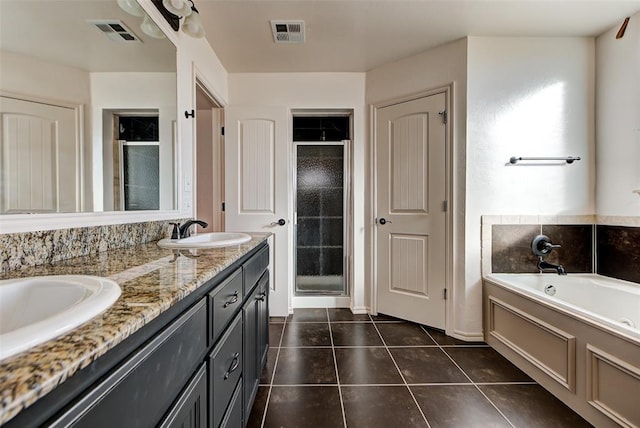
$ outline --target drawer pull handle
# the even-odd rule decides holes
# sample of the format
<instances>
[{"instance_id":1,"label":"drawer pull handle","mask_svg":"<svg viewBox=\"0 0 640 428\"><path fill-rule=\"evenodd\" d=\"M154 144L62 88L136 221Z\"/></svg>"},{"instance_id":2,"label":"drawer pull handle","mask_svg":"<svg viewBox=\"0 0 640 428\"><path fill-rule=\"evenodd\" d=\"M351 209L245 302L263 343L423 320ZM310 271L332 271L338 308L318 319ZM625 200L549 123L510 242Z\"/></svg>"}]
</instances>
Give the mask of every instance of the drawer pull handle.
<instances>
[{"instance_id":1,"label":"drawer pull handle","mask_svg":"<svg viewBox=\"0 0 640 428\"><path fill-rule=\"evenodd\" d=\"M228 301L224 303L223 308L226 308L231 305L236 303L237 302L239 297L238 295L238 291L235 291L234 295L232 296L231 300Z\"/></svg>"},{"instance_id":2,"label":"drawer pull handle","mask_svg":"<svg viewBox=\"0 0 640 428\"><path fill-rule=\"evenodd\" d=\"M265 301L266 293L262 292L264 293L261 293L255 297L256 300L261 301Z\"/></svg>"},{"instance_id":3,"label":"drawer pull handle","mask_svg":"<svg viewBox=\"0 0 640 428\"><path fill-rule=\"evenodd\" d=\"M233 356L233 360L230 367L226 373L224 375L224 380L227 380L230 376L230 374L236 370L239 366L239 357L240 355L237 351Z\"/></svg>"}]
</instances>

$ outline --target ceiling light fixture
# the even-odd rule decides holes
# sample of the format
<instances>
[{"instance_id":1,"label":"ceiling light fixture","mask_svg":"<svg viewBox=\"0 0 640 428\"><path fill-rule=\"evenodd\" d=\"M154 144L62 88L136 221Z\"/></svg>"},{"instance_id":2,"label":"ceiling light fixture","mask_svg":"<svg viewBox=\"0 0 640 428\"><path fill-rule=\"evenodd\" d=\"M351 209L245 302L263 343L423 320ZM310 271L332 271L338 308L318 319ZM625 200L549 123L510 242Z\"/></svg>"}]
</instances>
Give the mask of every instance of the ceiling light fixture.
<instances>
[{"instance_id":1,"label":"ceiling light fixture","mask_svg":"<svg viewBox=\"0 0 640 428\"><path fill-rule=\"evenodd\" d=\"M202 24L198 10L197 10L193 1L189 0L191 4L191 13L185 15L185 19L183 23L182 30L188 35L195 38L202 38L206 35Z\"/></svg>"},{"instance_id":2,"label":"ceiling light fixture","mask_svg":"<svg viewBox=\"0 0 640 428\"><path fill-rule=\"evenodd\" d=\"M162 5L170 12L175 15L179 17L184 17L188 16L193 12L187 1L183 0L163 0Z\"/></svg>"},{"instance_id":3,"label":"ceiling light fixture","mask_svg":"<svg viewBox=\"0 0 640 428\"><path fill-rule=\"evenodd\" d=\"M143 32L149 36L158 39L166 38L163 32L138 3L136 0L117 0L117 3L122 10L133 16L140 17L144 17L140 27Z\"/></svg>"},{"instance_id":4,"label":"ceiling light fixture","mask_svg":"<svg viewBox=\"0 0 640 428\"><path fill-rule=\"evenodd\" d=\"M175 31L179 31L180 27L179 19L184 18L182 29L186 35L196 38L203 38L205 33L199 13L195 5L193 0L152 0L152 2ZM163 32L145 12L136 0L117 0L118 5L126 12L134 16L144 17L141 26L142 31L149 36L156 38L161 38L165 37Z\"/></svg>"},{"instance_id":5,"label":"ceiling light fixture","mask_svg":"<svg viewBox=\"0 0 640 428\"><path fill-rule=\"evenodd\" d=\"M158 39L162 39L166 37L165 36L161 29L157 25L150 17L149 15L145 14L142 23L140 27L143 32L151 37Z\"/></svg>"},{"instance_id":6,"label":"ceiling light fixture","mask_svg":"<svg viewBox=\"0 0 640 428\"><path fill-rule=\"evenodd\" d=\"M129 14L134 16L141 17L145 15L145 13L141 6L140 6L136 0L117 0L117 4L118 4L120 8Z\"/></svg>"},{"instance_id":7,"label":"ceiling light fixture","mask_svg":"<svg viewBox=\"0 0 640 428\"><path fill-rule=\"evenodd\" d=\"M206 35L201 21L199 13L195 5L193 0L154 0L153 3L177 32L180 29L179 20L183 18L182 29L186 35L196 38L202 38Z\"/></svg>"}]
</instances>

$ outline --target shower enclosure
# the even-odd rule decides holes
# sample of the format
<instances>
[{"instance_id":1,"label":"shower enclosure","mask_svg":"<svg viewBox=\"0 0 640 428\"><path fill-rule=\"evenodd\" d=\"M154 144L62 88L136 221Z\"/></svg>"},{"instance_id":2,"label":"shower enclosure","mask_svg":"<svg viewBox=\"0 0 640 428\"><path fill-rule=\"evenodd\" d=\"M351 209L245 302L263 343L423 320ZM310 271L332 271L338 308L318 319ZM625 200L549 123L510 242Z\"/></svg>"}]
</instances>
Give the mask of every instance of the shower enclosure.
<instances>
[{"instance_id":1,"label":"shower enclosure","mask_svg":"<svg viewBox=\"0 0 640 428\"><path fill-rule=\"evenodd\" d=\"M347 264L348 189L350 122L350 116L293 116L293 129L296 171L295 178L295 199L296 215L295 244L296 264L295 291L296 295L348 295L346 276Z\"/></svg>"}]
</instances>

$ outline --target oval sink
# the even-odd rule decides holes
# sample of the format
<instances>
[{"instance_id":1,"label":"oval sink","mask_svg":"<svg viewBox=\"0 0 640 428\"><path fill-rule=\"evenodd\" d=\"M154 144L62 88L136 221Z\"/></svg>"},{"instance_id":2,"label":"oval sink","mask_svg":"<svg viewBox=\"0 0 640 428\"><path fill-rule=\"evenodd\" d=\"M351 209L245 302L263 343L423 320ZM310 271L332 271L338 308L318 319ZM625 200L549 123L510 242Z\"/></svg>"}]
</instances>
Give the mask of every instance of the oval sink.
<instances>
[{"instance_id":1,"label":"oval sink","mask_svg":"<svg viewBox=\"0 0 640 428\"><path fill-rule=\"evenodd\" d=\"M0 359L14 355L69 331L106 310L117 300L121 293L121 289L116 282L106 278L82 275L62 275L21 278L0 281Z\"/></svg>"},{"instance_id":2,"label":"oval sink","mask_svg":"<svg viewBox=\"0 0 640 428\"><path fill-rule=\"evenodd\" d=\"M229 232L215 232L209 233L201 234L182 239L174 240L167 238L158 241L158 246L165 248L178 249L201 248L211 248L231 246L245 243L251 240L251 236L245 233Z\"/></svg>"}]
</instances>

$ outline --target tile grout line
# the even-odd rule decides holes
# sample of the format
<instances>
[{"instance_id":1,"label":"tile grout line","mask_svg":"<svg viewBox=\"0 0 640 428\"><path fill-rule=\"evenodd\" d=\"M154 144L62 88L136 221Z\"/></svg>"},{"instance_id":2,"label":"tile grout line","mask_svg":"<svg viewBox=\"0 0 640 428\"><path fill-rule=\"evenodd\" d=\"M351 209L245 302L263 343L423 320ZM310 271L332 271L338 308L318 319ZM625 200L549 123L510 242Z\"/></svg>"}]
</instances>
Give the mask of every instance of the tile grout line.
<instances>
[{"instance_id":1,"label":"tile grout line","mask_svg":"<svg viewBox=\"0 0 640 428\"><path fill-rule=\"evenodd\" d=\"M269 388L262 417L260 426L263 428L266 420L266 416L272 390L279 358L279 356L284 335L284 331L287 323L285 318L280 336L278 349L276 354L276 358L274 364L273 372L269 381Z\"/></svg>"},{"instance_id":2,"label":"tile grout line","mask_svg":"<svg viewBox=\"0 0 640 428\"><path fill-rule=\"evenodd\" d=\"M324 308L326 309L327 319L329 330L330 339L335 371L336 375L336 380L338 388L341 409L342 413L343 423L344 427L347 428L346 416L341 388L340 380L338 370L337 361L333 339L331 325L328 308Z\"/></svg>"},{"instance_id":3,"label":"tile grout line","mask_svg":"<svg viewBox=\"0 0 640 428\"><path fill-rule=\"evenodd\" d=\"M479 387L451 356L444 350L424 327L421 324L420 327L432 340L438 344L440 349L451 361L464 375L471 383L476 389L483 396L507 422L511 427L515 428L515 425L507 417L495 404Z\"/></svg>"},{"instance_id":4,"label":"tile grout line","mask_svg":"<svg viewBox=\"0 0 640 428\"><path fill-rule=\"evenodd\" d=\"M373 322L374 327L378 334L389 355L405 386L409 392L413 400L424 420L428 428L432 428L428 421L425 415L407 382L396 361L386 343L375 322Z\"/></svg>"}]
</instances>

